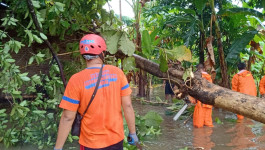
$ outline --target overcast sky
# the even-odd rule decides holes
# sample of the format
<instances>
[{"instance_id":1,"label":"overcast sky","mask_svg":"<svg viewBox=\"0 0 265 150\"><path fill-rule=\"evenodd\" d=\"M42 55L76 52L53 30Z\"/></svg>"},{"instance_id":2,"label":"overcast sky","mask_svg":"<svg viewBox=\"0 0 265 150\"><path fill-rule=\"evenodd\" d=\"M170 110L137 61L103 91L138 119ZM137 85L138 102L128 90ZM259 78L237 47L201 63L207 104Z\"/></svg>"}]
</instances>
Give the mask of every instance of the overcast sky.
<instances>
[{"instance_id":1,"label":"overcast sky","mask_svg":"<svg viewBox=\"0 0 265 150\"><path fill-rule=\"evenodd\" d=\"M131 18L134 18L134 15L133 10L129 4L124 0L121 0L122 10L122 16L127 16ZM113 0L109 2L110 6L110 8L114 10L115 14L120 14L119 7L119 0ZM109 7L107 2L105 6L104 4L104 8L108 11L109 11ZM130 2L131 2L131 0L127 0Z\"/></svg>"}]
</instances>

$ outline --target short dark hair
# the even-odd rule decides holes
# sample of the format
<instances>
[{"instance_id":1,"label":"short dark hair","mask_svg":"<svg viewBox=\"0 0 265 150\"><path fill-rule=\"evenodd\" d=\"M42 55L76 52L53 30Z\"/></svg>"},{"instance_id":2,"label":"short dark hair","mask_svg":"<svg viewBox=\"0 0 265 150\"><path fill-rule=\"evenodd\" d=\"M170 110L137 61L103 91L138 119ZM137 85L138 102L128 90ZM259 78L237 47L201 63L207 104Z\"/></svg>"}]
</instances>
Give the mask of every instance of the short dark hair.
<instances>
[{"instance_id":1,"label":"short dark hair","mask_svg":"<svg viewBox=\"0 0 265 150\"><path fill-rule=\"evenodd\" d=\"M238 69L238 70L242 70L246 68L246 64L242 62L241 62L237 65Z\"/></svg>"},{"instance_id":2,"label":"short dark hair","mask_svg":"<svg viewBox=\"0 0 265 150\"><path fill-rule=\"evenodd\" d=\"M199 64L196 66L197 70L203 70L204 68L204 64L200 64L202 63Z\"/></svg>"}]
</instances>

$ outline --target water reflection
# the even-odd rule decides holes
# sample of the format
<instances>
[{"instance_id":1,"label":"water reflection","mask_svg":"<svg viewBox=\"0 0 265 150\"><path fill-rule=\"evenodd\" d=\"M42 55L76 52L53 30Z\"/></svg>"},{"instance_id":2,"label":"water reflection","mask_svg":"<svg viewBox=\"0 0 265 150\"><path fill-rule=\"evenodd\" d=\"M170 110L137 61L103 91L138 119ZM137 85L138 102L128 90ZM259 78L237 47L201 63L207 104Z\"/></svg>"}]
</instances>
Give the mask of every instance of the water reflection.
<instances>
[{"instance_id":1,"label":"water reflection","mask_svg":"<svg viewBox=\"0 0 265 150\"><path fill-rule=\"evenodd\" d=\"M227 146L230 146L235 147L231 150L239 150L249 148L255 148L256 150L257 145L254 141L256 136L252 131L251 126L255 125L254 124L252 120L248 119L244 119L242 122L238 122L231 128L227 130L227 133L232 133L231 135L232 139L230 143L227 144Z\"/></svg>"},{"instance_id":2,"label":"water reflection","mask_svg":"<svg viewBox=\"0 0 265 150\"><path fill-rule=\"evenodd\" d=\"M258 150L264 150L265 148L265 125L261 123L258 123L258 128L257 126L258 130L257 135L257 140L256 140L259 145Z\"/></svg>"},{"instance_id":3,"label":"water reflection","mask_svg":"<svg viewBox=\"0 0 265 150\"><path fill-rule=\"evenodd\" d=\"M247 118L245 118L243 122L239 123L232 122L236 119L235 114L225 111L220 111L219 109L215 109L214 108L212 118L218 117L223 123L218 125L215 121L213 128L206 127L200 128L193 128L192 123L192 119L190 119L186 125L183 125L183 120L179 120L176 122L172 121L173 116L166 116L165 114L166 106L157 106L143 105L138 102L134 102L134 106L136 111L143 115L151 110L158 112L164 119L162 123L162 135L161 135L154 139L148 139L143 143L146 145L145 149L150 150L178 150L187 147L193 149L199 150L199 148L206 150L243 150L265 150L265 127L263 124L259 123ZM164 91L163 87L158 87L150 90L150 100L152 101L156 99L155 97L158 96L164 100Z\"/></svg>"},{"instance_id":4,"label":"water reflection","mask_svg":"<svg viewBox=\"0 0 265 150\"><path fill-rule=\"evenodd\" d=\"M213 132L213 128L211 127L205 127L201 128L193 128L193 147L196 149L201 149L208 150L212 149L215 145L216 144L212 141L211 136Z\"/></svg>"},{"instance_id":5,"label":"water reflection","mask_svg":"<svg viewBox=\"0 0 265 150\"><path fill-rule=\"evenodd\" d=\"M264 144L264 149L265 147L265 125L263 123L262 126L263 135L257 138L257 142L263 142Z\"/></svg>"}]
</instances>

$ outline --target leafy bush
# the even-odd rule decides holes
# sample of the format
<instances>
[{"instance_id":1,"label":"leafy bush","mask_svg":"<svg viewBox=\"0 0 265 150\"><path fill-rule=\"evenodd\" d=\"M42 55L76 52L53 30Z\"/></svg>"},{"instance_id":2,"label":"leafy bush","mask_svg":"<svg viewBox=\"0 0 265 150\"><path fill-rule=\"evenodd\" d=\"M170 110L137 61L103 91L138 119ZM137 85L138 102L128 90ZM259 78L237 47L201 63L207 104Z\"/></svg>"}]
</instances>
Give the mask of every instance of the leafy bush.
<instances>
[{"instance_id":1,"label":"leafy bush","mask_svg":"<svg viewBox=\"0 0 265 150\"><path fill-rule=\"evenodd\" d=\"M140 141L143 142L146 136L156 136L161 134L160 124L162 123L163 119L158 113L153 111L149 111L145 116L136 115L136 119L135 121L136 125L137 135ZM132 146L128 144L127 139L127 137L125 137L124 142L124 149L127 150L135 150L137 149L136 146ZM127 124L124 124L125 134L126 135L130 134L129 133L128 129Z\"/></svg>"}]
</instances>

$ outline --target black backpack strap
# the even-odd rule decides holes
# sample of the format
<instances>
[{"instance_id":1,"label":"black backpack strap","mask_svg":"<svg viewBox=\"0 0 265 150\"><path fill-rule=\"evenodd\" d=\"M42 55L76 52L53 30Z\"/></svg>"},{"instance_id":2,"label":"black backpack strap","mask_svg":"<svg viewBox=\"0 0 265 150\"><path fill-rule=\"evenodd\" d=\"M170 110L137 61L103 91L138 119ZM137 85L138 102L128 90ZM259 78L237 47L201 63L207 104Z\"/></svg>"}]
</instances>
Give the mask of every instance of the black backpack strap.
<instances>
[{"instance_id":1,"label":"black backpack strap","mask_svg":"<svg viewBox=\"0 0 265 150\"><path fill-rule=\"evenodd\" d=\"M102 76L102 72L104 64L102 64L102 68L101 66L100 70L97 81L96 86L92 95L89 103L86 109L81 117L81 120L85 114L86 113L94 98L97 92L100 81Z\"/></svg>"}]
</instances>

